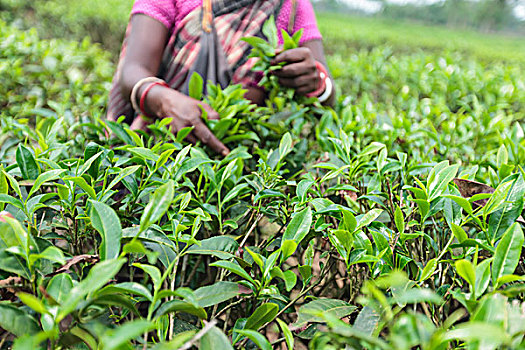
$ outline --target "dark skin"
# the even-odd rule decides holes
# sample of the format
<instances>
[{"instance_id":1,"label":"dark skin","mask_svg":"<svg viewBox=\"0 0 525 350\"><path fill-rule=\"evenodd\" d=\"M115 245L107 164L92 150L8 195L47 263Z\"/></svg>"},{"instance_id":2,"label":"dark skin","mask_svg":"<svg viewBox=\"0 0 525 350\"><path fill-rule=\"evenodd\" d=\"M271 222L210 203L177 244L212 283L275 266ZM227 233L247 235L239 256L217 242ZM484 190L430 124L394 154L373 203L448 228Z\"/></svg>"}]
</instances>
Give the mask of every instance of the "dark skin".
<instances>
[{"instance_id":1,"label":"dark skin","mask_svg":"<svg viewBox=\"0 0 525 350\"><path fill-rule=\"evenodd\" d=\"M129 98L134 85L140 80L157 74L166 42L169 34L168 29L161 23L145 15L137 14L132 17L132 29L128 39L127 50L120 79L120 85L123 96ZM145 103L146 113L159 118L172 117L171 127L175 132L185 127L193 126L193 130L189 137L190 141L194 142L198 139L218 153L226 156L229 152L228 148L215 137L202 120L200 105L207 111L209 119L218 119L219 115L207 104L189 97L173 89L155 85L148 93ZM274 72L282 86L293 88L300 94L306 94L317 90L319 76L314 62L318 61L326 67L326 62L322 43L319 39L306 42L299 48L285 51L275 57L273 64L286 62L282 69ZM255 103L262 104L265 96L263 90L252 88L247 91L246 97ZM132 124L132 128L143 128L145 123L141 118L137 118ZM149 84L143 84L136 95L140 97ZM334 99L333 92L326 103L332 106Z\"/></svg>"}]
</instances>

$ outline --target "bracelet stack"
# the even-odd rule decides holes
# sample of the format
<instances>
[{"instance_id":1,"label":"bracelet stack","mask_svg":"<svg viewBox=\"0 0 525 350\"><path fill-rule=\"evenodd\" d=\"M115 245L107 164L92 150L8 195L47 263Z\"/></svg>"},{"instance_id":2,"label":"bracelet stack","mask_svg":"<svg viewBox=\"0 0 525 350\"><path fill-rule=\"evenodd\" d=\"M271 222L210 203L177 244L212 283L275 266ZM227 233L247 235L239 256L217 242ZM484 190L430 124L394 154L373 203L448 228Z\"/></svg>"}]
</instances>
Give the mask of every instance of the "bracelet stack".
<instances>
[{"instance_id":1,"label":"bracelet stack","mask_svg":"<svg viewBox=\"0 0 525 350\"><path fill-rule=\"evenodd\" d=\"M323 103L327 101L331 95L333 91L333 84L326 69L320 62L316 61L316 67L319 74L320 82L319 80L318 88L314 91L306 95L308 97L318 97L319 102Z\"/></svg>"},{"instance_id":2,"label":"bracelet stack","mask_svg":"<svg viewBox=\"0 0 525 350\"><path fill-rule=\"evenodd\" d=\"M132 90L130 98L133 109L135 110L138 115L148 116L145 110L145 103L147 95L153 87L158 85L161 86L169 87L167 83L163 80L159 78L155 77L147 77L138 81L134 86ZM137 102L137 95L140 88L147 83L151 83L144 91L141 96L138 105Z\"/></svg>"}]
</instances>

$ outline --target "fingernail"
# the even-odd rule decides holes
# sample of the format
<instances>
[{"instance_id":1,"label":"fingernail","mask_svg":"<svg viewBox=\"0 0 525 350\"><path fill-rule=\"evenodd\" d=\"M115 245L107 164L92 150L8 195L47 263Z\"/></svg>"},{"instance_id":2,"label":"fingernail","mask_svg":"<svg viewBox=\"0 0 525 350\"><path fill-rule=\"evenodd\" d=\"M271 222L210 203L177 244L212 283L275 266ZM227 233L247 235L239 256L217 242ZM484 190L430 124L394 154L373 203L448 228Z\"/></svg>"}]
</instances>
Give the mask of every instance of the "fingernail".
<instances>
[{"instance_id":1,"label":"fingernail","mask_svg":"<svg viewBox=\"0 0 525 350\"><path fill-rule=\"evenodd\" d=\"M221 153L224 157L228 155L230 152L228 149L224 149Z\"/></svg>"}]
</instances>

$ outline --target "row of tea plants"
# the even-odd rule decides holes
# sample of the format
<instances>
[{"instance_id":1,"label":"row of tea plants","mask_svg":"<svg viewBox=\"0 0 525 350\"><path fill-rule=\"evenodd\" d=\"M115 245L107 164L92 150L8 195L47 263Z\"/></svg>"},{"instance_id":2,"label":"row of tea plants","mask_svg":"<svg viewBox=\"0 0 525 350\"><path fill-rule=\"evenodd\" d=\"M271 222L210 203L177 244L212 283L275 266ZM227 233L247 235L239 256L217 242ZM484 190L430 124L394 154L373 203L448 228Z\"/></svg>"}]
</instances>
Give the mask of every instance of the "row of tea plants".
<instances>
[{"instance_id":1,"label":"row of tea plants","mask_svg":"<svg viewBox=\"0 0 525 350\"><path fill-rule=\"evenodd\" d=\"M23 33L1 22L0 74L5 82L1 96L0 173L0 339L0 348L155 349L250 349L254 348L369 349L507 349L524 347L525 323L522 213L525 194L523 127L510 106L494 132L481 124L459 125L417 130L406 123L428 123L437 116L409 108L398 120L394 109L373 113L374 101L340 103L335 110L324 108L312 101L295 99L292 91L280 91L271 77L267 80L273 96L263 108L248 103L237 85L223 90L210 85L206 99L221 115L221 121L209 125L232 150L226 158L217 157L200 145L188 145L184 140L189 128L174 134L167 129L169 119L150 124L148 133L133 131L125 125L102 118L109 64L102 52L88 44L39 40L35 32ZM454 145L456 128L463 128L480 140L491 134L479 152L466 138L462 147ZM266 59L274 54L275 32L267 30L269 43L251 40L256 54ZM201 97L202 83L195 78L190 91L194 97ZM472 110L454 111L449 113L475 119ZM391 128L375 119L394 115ZM480 115L490 114L487 105L477 105ZM286 38L289 46L295 45L296 38ZM412 100L424 107L425 99Z\"/></svg>"}]
</instances>

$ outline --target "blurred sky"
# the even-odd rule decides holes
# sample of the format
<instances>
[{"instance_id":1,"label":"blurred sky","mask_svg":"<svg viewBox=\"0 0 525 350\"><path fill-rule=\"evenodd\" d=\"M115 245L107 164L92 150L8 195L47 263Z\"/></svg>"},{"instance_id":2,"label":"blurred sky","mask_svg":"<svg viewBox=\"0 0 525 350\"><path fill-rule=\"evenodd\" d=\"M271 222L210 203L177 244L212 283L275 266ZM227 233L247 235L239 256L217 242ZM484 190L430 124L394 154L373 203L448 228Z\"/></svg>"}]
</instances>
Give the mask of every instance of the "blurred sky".
<instances>
[{"instance_id":1,"label":"blurred sky","mask_svg":"<svg viewBox=\"0 0 525 350\"><path fill-rule=\"evenodd\" d=\"M380 10L382 6L380 1L368 0L339 0L344 3L345 3L351 7L368 13L374 13ZM443 1L441 0L387 0L388 2L401 5L406 4L415 4L426 5ZM525 20L525 4L521 3L516 6L514 10L516 17L520 19Z\"/></svg>"},{"instance_id":2,"label":"blurred sky","mask_svg":"<svg viewBox=\"0 0 525 350\"><path fill-rule=\"evenodd\" d=\"M370 13L378 12L381 8L381 2L372 0L341 0L341 2L345 3L351 7L360 10ZM431 4L442 0L389 0L389 2L402 5L408 3L412 3L425 5L426 4Z\"/></svg>"}]
</instances>

